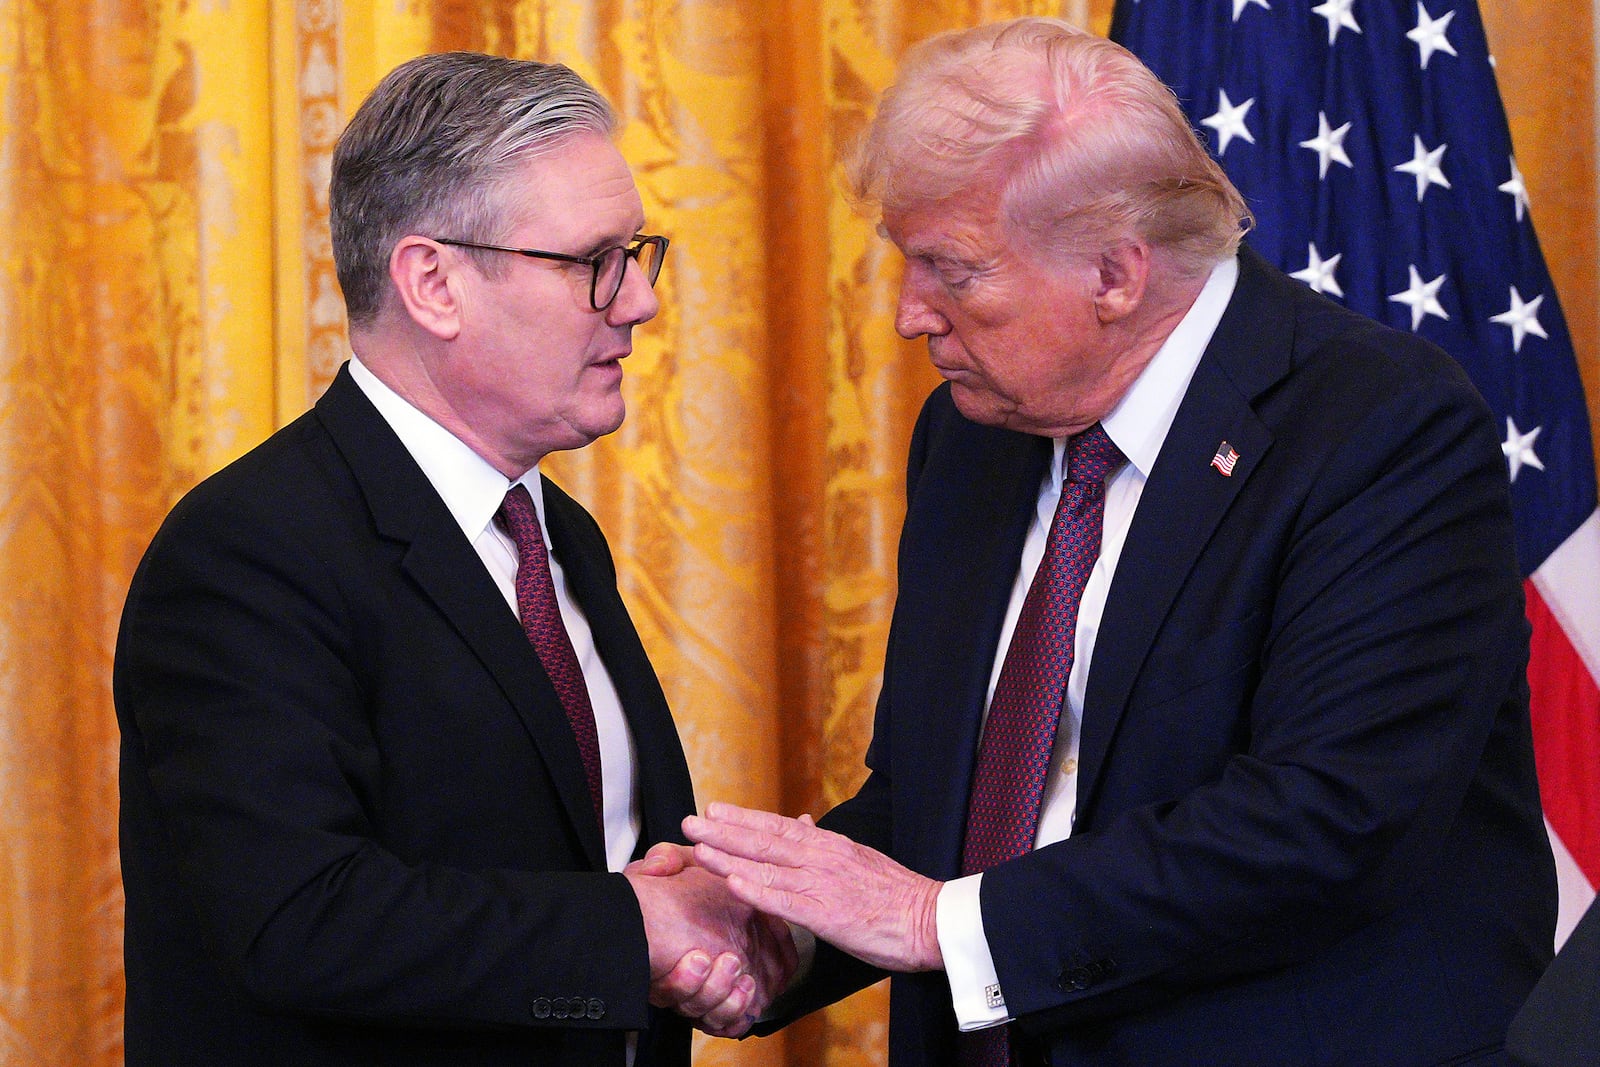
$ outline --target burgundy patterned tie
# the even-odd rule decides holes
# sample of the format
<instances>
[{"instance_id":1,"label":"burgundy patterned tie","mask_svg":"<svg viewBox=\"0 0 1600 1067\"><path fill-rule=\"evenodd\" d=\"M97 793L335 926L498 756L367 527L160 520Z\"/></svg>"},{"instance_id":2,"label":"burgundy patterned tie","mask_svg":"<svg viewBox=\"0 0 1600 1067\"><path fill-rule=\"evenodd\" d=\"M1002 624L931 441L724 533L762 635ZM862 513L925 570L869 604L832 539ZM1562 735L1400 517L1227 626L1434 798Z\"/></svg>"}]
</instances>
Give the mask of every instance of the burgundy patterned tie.
<instances>
[{"instance_id":1,"label":"burgundy patterned tie","mask_svg":"<svg viewBox=\"0 0 1600 1067\"><path fill-rule=\"evenodd\" d=\"M968 812L961 874L976 874L1030 851L1033 845L1044 787L1073 659L1078 606L1092 568L1100 553L1106 479L1125 459L1098 423L1067 441L1063 487L1041 562L1027 593L996 685L981 738ZM960 1035L960 1059L964 1067L1002 1067L1012 1061L1007 1027L998 1026Z\"/></svg>"},{"instance_id":2,"label":"burgundy patterned tie","mask_svg":"<svg viewBox=\"0 0 1600 1067\"><path fill-rule=\"evenodd\" d=\"M516 484L507 493L498 516L517 546L518 562L515 583L518 612L526 634L552 682L574 731L597 819L604 825L600 752L593 708L582 672L556 600L546 547L531 495L524 485Z\"/></svg>"}]
</instances>

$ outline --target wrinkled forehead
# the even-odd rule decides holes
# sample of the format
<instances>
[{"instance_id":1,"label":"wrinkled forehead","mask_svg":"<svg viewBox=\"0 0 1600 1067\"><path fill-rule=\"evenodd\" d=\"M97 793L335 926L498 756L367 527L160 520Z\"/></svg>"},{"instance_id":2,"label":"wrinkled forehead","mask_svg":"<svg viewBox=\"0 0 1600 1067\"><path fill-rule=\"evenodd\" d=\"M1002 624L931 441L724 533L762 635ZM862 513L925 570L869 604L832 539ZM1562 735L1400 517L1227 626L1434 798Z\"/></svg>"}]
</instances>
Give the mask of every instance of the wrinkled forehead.
<instances>
[{"instance_id":1,"label":"wrinkled forehead","mask_svg":"<svg viewBox=\"0 0 1600 1067\"><path fill-rule=\"evenodd\" d=\"M991 184L979 184L946 197L910 198L883 205L878 231L909 257L974 256L995 243L1001 232L998 194Z\"/></svg>"}]
</instances>

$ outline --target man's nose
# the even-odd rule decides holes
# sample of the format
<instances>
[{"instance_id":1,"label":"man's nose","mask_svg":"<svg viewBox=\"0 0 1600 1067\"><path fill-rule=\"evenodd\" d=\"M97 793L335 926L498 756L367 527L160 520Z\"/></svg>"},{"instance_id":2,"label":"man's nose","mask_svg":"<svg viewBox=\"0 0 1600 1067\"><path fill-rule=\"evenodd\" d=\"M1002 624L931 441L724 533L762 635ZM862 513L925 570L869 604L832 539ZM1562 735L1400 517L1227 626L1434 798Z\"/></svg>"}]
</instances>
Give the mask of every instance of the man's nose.
<instances>
[{"instance_id":1,"label":"man's nose","mask_svg":"<svg viewBox=\"0 0 1600 1067\"><path fill-rule=\"evenodd\" d=\"M903 337L909 340L924 335L941 335L949 330L949 324L943 315L936 310L926 295L926 281L918 277L914 268L909 267L901 283L895 319L895 330Z\"/></svg>"},{"instance_id":2,"label":"man's nose","mask_svg":"<svg viewBox=\"0 0 1600 1067\"><path fill-rule=\"evenodd\" d=\"M607 320L613 325L638 325L655 317L660 308L659 299L640 264L630 257L625 261L623 281L615 299L607 310Z\"/></svg>"}]
</instances>

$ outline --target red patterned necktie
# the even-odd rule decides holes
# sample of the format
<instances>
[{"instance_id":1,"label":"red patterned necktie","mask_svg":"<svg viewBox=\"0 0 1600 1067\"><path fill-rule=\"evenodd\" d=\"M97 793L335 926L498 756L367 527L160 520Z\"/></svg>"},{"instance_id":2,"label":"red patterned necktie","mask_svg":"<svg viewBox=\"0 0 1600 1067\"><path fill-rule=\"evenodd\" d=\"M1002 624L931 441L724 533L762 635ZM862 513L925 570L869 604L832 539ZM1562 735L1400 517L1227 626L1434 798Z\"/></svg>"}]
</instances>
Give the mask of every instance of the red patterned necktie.
<instances>
[{"instance_id":1,"label":"red patterned necktie","mask_svg":"<svg viewBox=\"0 0 1600 1067\"><path fill-rule=\"evenodd\" d=\"M518 560L515 583L518 612L524 630L557 693L575 735L596 816L604 827L600 752L594 714L584 677L557 603L545 542L531 495L524 485L516 484L507 493L498 516L517 546Z\"/></svg>"},{"instance_id":2,"label":"red patterned necktie","mask_svg":"<svg viewBox=\"0 0 1600 1067\"><path fill-rule=\"evenodd\" d=\"M961 873L971 875L1028 852L1033 846L1044 787L1073 659L1077 614L1084 588L1101 548L1106 477L1125 460L1098 423L1067 441L1062 491L1041 562L1027 593L996 685L981 738L969 805ZM1012 1061L1007 1026L998 1026L961 1035L960 1059L964 1067L1002 1067Z\"/></svg>"}]
</instances>

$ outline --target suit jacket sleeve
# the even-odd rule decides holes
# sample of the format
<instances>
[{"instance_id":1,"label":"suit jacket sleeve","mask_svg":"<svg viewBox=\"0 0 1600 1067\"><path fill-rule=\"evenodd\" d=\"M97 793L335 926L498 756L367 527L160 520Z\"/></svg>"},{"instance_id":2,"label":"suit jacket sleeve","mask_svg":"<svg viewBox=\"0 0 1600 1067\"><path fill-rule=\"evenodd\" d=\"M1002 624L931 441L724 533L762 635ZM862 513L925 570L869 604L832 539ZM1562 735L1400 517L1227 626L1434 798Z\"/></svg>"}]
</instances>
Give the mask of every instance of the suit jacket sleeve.
<instances>
[{"instance_id":1,"label":"suit jacket sleeve","mask_svg":"<svg viewBox=\"0 0 1600 1067\"><path fill-rule=\"evenodd\" d=\"M408 628L417 591L395 577L404 548L374 539L352 489L308 416L275 447L202 486L174 511L139 568L125 611L114 677L122 726L125 862L175 874L171 907L191 909L226 974L259 1004L341 1018L461 1025L529 1025L536 1000L571 995L604 1003L604 1014L578 1012L560 1025L620 1029L647 1027L648 952L637 902L623 876L587 870L546 789L527 785L511 760L533 756L511 708L486 679L445 625L422 615ZM406 762L429 787L427 797L407 796L400 772ZM289 454L318 456L309 475Z\"/></svg>"},{"instance_id":2,"label":"suit jacket sleeve","mask_svg":"<svg viewBox=\"0 0 1600 1067\"><path fill-rule=\"evenodd\" d=\"M870 774L856 794L830 810L820 821L821 826L906 862L911 859L896 844L890 750L894 734L888 715L895 702L892 698L893 677L886 672L876 707L873 739L864 759ZM819 939L816 957L805 982L787 994L774 1010L783 1023L837 1001L887 976L887 972L866 964ZM914 427L909 452L907 480L907 498L915 495L917 478L925 461L930 431L930 411L926 407ZM769 1032L777 1027L767 1025L760 1032Z\"/></svg>"}]
</instances>

